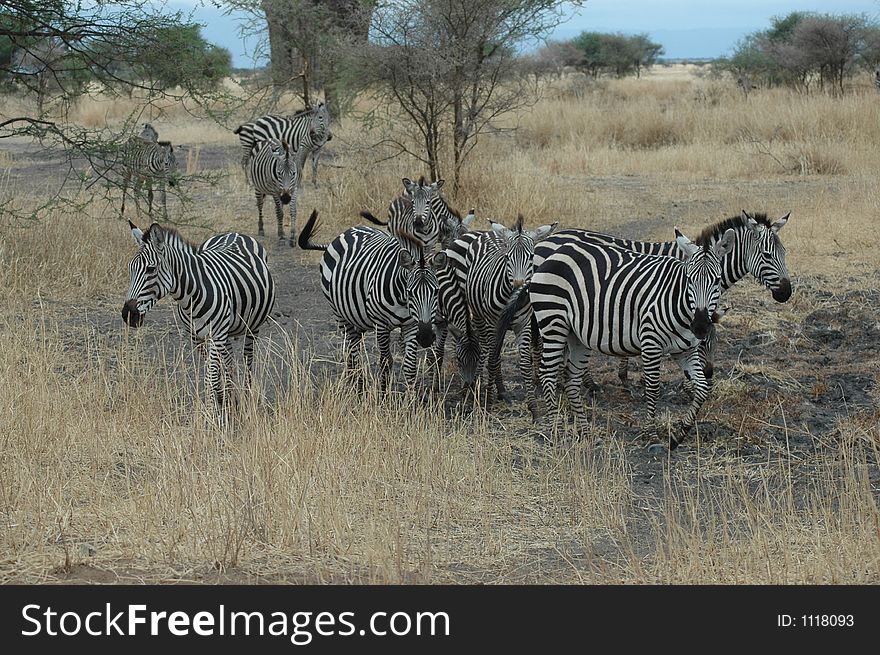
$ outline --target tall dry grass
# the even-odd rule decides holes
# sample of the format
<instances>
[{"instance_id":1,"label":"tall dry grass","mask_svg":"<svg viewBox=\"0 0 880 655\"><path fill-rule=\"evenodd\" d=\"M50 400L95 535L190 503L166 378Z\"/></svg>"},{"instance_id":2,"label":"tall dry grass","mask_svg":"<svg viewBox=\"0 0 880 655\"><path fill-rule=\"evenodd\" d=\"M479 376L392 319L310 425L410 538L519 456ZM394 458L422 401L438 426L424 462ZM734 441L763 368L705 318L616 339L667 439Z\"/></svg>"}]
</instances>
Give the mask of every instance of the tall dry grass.
<instances>
[{"instance_id":1,"label":"tall dry grass","mask_svg":"<svg viewBox=\"0 0 880 655\"><path fill-rule=\"evenodd\" d=\"M876 582L880 577L879 517L873 471L880 435L872 417L842 415L832 439L809 457L771 447L766 461L756 463L695 434L690 448L653 474L634 467L631 446L597 419L586 438L604 437L604 448L533 446L526 419L478 411L446 419L443 408L401 396L356 395L345 381L315 371L340 370L274 326L272 343L259 346L255 388L241 390L236 429L225 435L212 426L201 386L201 365L165 309L156 310L146 332L123 332L117 316L133 244L113 205L97 203L84 215L59 209L36 225L2 224L0 238L0 581L46 581L84 571L98 580L271 580L347 582L808 583ZM459 192L443 189L456 207L506 221L522 211L530 225L553 220L651 238L669 238L674 224L694 234L707 223L747 209L793 215L783 234L793 275L855 289L875 287L880 258L872 242L879 206L876 97L859 94L839 99L771 91L742 96L719 82L688 78L612 81L577 99L560 83L534 109L506 119L519 130L486 137L466 167ZM337 127L315 191L307 178L300 204L301 221L314 206L321 211L326 241L356 221L361 208L380 214L400 189L400 177L419 175L419 163L405 157L378 163L370 146L375 136L346 118ZM255 233L253 198L238 164L237 140L230 132L171 107L159 127L161 135L192 146L186 170L219 165L207 153L228 144L223 185L199 190L200 203L190 216L175 215L194 242L220 229ZM703 411L710 421L735 414L743 417L733 441L754 441L753 428L779 408L751 399L746 374L779 382L795 401L809 390L785 372L754 364L733 367ZM778 334L815 308L815 300L796 295L788 305L735 311L727 328ZM131 111L86 98L76 110L82 124L125 119ZM15 194L19 159L0 157L4 192ZM758 291L736 289L735 303Z\"/></svg>"}]
</instances>

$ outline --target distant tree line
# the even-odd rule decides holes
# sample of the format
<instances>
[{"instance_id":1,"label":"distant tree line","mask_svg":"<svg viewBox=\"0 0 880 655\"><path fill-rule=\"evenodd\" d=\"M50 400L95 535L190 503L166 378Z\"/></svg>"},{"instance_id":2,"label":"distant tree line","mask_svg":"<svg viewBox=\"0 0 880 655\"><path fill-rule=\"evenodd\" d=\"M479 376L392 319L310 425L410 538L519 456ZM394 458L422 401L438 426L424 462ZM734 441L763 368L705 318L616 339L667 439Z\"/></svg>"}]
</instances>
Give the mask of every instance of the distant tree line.
<instances>
[{"instance_id":1,"label":"distant tree line","mask_svg":"<svg viewBox=\"0 0 880 655\"><path fill-rule=\"evenodd\" d=\"M787 86L807 92L811 90L826 90L842 94L845 80L864 69L873 70L880 64L880 25L863 15L838 15L801 12L792 12L786 16L773 18L770 28L750 34L739 42L731 56L714 62L715 70L730 72L741 79L746 78L754 85L766 87Z\"/></svg>"},{"instance_id":2,"label":"distant tree line","mask_svg":"<svg viewBox=\"0 0 880 655\"><path fill-rule=\"evenodd\" d=\"M526 58L529 67L536 75L545 74L560 76L566 68L580 70L594 78L605 76L620 78L632 75L639 77L642 71L655 65L664 52L662 45L651 41L647 34L626 35L621 33L583 32L572 39L563 41L551 41Z\"/></svg>"}]
</instances>

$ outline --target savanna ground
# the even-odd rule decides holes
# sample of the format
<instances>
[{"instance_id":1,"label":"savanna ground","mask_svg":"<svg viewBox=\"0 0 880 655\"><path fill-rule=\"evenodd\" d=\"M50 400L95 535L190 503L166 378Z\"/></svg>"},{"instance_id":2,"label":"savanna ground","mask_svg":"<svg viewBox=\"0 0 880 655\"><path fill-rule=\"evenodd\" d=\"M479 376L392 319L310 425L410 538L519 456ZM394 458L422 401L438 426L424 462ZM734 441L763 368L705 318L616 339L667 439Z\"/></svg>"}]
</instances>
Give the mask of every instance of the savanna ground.
<instances>
[{"instance_id":1,"label":"savanna ground","mask_svg":"<svg viewBox=\"0 0 880 655\"><path fill-rule=\"evenodd\" d=\"M461 399L454 364L444 371L450 389L422 403L399 385L387 396L357 393L342 378L332 315L319 289L318 255L267 243L279 295L271 323L261 333L255 388L242 392L235 430L221 435L206 418L199 359L164 301L137 332L124 329L120 316L134 246L117 201L95 201L86 212L58 209L36 224L2 219L0 263L0 580L7 582L97 581L526 583L874 583L880 581L880 452L878 370L880 343L880 253L874 241L880 212L880 99L865 79L842 98L768 90L743 98L732 83L702 79L689 70L659 69L651 76L590 86L569 78L552 84L538 105L507 120L519 129L486 137L466 168L459 193L443 192L453 206L508 223L521 211L532 226L552 221L646 239L670 239L675 224L693 237L706 225L747 209L792 217L782 232L795 291L789 303L775 304L767 291L747 278L726 295L715 388L687 442L668 457L648 456L640 432L645 408L616 379L616 363L597 355L593 361L601 390L592 401L592 428L579 444L550 447L537 443L508 343L504 366L515 400L487 411ZM378 163L357 123L337 123L314 189L308 172L298 210L300 227L313 207L320 211L325 242L354 223L361 208L379 214L422 167L405 157ZM187 171L215 170L226 174L220 186L189 189L199 202L185 214L171 197L170 216L193 242L225 229L256 233L254 200L239 167L238 141L230 131L171 108L156 124L162 137L188 146L182 159ZM35 201L63 176L61 161L22 142L3 144L1 193ZM83 101L73 116L85 125L117 120L127 109L94 98ZM675 418L685 412L676 368L664 368L661 411Z\"/></svg>"}]
</instances>

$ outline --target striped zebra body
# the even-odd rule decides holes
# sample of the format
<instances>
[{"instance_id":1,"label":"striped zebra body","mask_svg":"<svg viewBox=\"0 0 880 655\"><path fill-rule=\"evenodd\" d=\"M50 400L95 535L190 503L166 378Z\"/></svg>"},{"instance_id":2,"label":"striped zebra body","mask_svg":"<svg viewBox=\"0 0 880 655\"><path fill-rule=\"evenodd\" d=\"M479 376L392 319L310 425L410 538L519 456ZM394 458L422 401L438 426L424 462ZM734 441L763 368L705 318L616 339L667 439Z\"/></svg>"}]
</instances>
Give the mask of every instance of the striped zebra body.
<instances>
[{"instance_id":1,"label":"striped zebra body","mask_svg":"<svg viewBox=\"0 0 880 655\"><path fill-rule=\"evenodd\" d=\"M273 306L275 298L275 284L267 265L265 248L251 237L233 232L213 236L197 247L189 243L174 230L155 223L144 233L129 221L138 251L129 263L130 285L122 311L122 318L133 328L141 325L147 312L162 298L169 294L175 300L177 317L188 329L194 341L203 345L207 351L206 390L211 390L216 407L222 411L229 387L228 373L232 366L231 338L244 336L244 357L247 376L251 374L254 340Z\"/></svg>"},{"instance_id":2,"label":"striped zebra body","mask_svg":"<svg viewBox=\"0 0 880 655\"><path fill-rule=\"evenodd\" d=\"M695 245L679 234L676 240L688 258L683 262L669 256L645 255L611 246L586 242L572 242L561 247L547 257L535 272L527 292L542 341L542 353L539 375L551 425L557 417L557 387L562 363L566 363L565 393L581 428L585 428L586 421L580 389L590 350L616 356L642 356L650 429L656 439L656 404L659 393L659 366L663 355L671 355L692 382L694 397L686 417L670 439L670 447L674 448L694 424L698 410L709 393L698 351L700 340L706 338L721 292L721 260L733 245L734 231L728 229L716 244Z\"/></svg>"},{"instance_id":3,"label":"striped zebra body","mask_svg":"<svg viewBox=\"0 0 880 655\"><path fill-rule=\"evenodd\" d=\"M146 124L140 136L129 138L123 147L122 157L123 175L123 193L121 215L125 215L126 193L133 180L133 192L137 214L141 212L138 199L141 187L146 185L148 198L148 215L152 220L153 188L154 181L158 184L164 219L167 220L167 201L165 185L175 186L176 180L177 165L172 144L167 141L158 141L158 134L150 124Z\"/></svg>"},{"instance_id":4,"label":"striped zebra body","mask_svg":"<svg viewBox=\"0 0 880 655\"><path fill-rule=\"evenodd\" d=\"M285 142L271 138L258 144L247 164L247 177L254 189L258 212L258 236L264 236L263 205L266 196L271 196L275 206L278 238L282 243L285 239L283 223L284 216L283 205L290 205L290 245L294 246L296 239L296 228L298 181L300 174L295 151Z\"/></svg>"},{"instance_id":5,"label":"striped zebra body","mask_svg":"<svg viewBox=\"0 0 880 655\"><path fill-rule=\"evenodd\" d=\"M430 258L417 241L404 234L395 236L368 226L351 227L326 246L310 242L317 220L317 212L313 212L299 237L301 248L326 251L321 263L322 289L346 338L347 364L349 371L357 366L357 353L364 333L375 330L380 353L381 389L386 389L393 362L390 347L390 332L399 327L403 334L405 351L403 372L408 385L416 383L418 347L430 347L434 341L434 331L438 318L438 288L437 271L447 267L446 255L441 252Z\"/></svg>"},{"instance_id":6,"label":"striped zebra body","mask_svg":"<svg viewBox=\"0 0 880 655\"><path fill-rule=\"evenodd\" d=\"M412 235L422 242L428 252L432 251L440 238L442 229L440 220L434 212L434 205L439 189L444 184L442 179L428 185L422 176L418 182L413 182L408 178L403 178L404 193L390 203L388 210L388 220L383 222L365 210L359 214L374 224L387 227L388 232L393 235L403 232Z\"/></svg>"},{"instance_id":7,"label":"striped zebra body","mask_svg":"<svg viewBox=\"0 0 880 655\"><path fill-rule=\"evenodd\" d=\"M492 232L468 232L452 243L446 251L456 275L455 281L463 292L469 315L480 341L480 350L484 355L480 368L484 386L487 391L487 402L491 403L495 397L503 398L506 392L500 373L500 341L505 335L497 333L499 319L516 291L528 283L532 275L535 244L551 232L556 224L543 226L533 231L524 230L522 215L511 229L497 223L492 223ZM510 326L514 331L519 354L519 367L526 387L528 404L533 413L538 412L531 381L534 376L532 367L531 342L528 308L523 308L514 317Z\"/></svg>"},{"instance_id":8,"label":"striped zebra body","mask_svg":"<svg viewBox=\"0 0 880 655\"><path fill-rule=\"evenodd\" d=\"M247 170L249 160L256 145L273 138L287 143L292 152L296 153L298 170L303 171L306 157L312 155L312 165L313 181L316 185L317 163L318 154L328 140L332 139L329 113L323 102L316 107L288 116L265 115L240 126L233 132L238 135L243 150L242 167ZM298 184L303 184L301 175Z\"/></svg>"},{"instance_id":9,"label":"striped zebra body","mask_svg":"<svg viewBox=\"0 0 880 655\"><path fill-rule=\"evenodd\" d=\"M788 220L790 213L775 221L770 221L765 213L751 214L743 210L740 215L723 220L706 228L698 239L701 243L705 241L713 245L730 229L734 230L735 238L732 248L722 261L722 293L749 274L770 290L776 302L786 302L791 294L791 283L785 260L785 250L778 234ZM536 246L534 261L536 268L554 252L563 246L572 243L590 243L613 246L643 254L666 255L683 260L686 254L677 246L676 241L664 242L647 242L624 239L586 229L567 229L555 233ZM713 324L702 352L706 357L715 349L717 334ZM627 358L620 360L618 375L622 382L628 378ZM587 386L596 386L588 372L584 375ZM711 360L706 360L707 366L711 365Z\"/></svg>"}]
</instances>

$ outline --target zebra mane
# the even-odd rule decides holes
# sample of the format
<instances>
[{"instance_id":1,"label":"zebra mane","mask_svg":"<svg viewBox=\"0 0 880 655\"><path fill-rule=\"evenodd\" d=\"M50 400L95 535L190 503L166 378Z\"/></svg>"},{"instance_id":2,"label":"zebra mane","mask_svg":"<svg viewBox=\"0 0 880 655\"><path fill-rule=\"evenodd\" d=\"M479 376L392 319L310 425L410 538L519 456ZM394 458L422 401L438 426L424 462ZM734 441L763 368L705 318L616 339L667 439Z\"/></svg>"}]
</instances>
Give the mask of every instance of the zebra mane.
<instances>
[{"instance_id":1,"label":"zebra mane","mask_svg":"<svg viewBox=\"0 0 880 655\"><path fill-rule=\"evenodd\" d=\"M737 229L748 225L746 220L741 214L736 216L725 219L705 228L694 242L703 247L705 251L712 243L723 235L729 229ZM765 212L751 214L751 216L757 223L766 227L771 227L771 222Z\"/></svg>"},{"instance_id":2,"label":"zebra mane","mask_svg":"<svg viewBox=\"0 0 880 655\"><path fill-rule=\"evenodd\" d=\"M142 240L145 244L150 242L152 233L155 228L165 234L165 241L173 240L179 242L195 251L198 247L181 235L177 229L171 226L162 226L157 223L153 223L143 232Z\"/></svg>"},{"instance_id":3,"label":"zebra mane","mask_svg":"<svg viewBox=\"0 0 880 655\"><path fill-rule=\"evenodd\" d=\"M520 235L523 231L524 217L520 212L517 217L516 223L514 224L513 229L517 231Z\"/></svg>"},{"instance_id":4,"label":"zebra mane","mask_svg":"<svg viewBox=\"0 0 880 655\"><path fill-rule=\"evenodd\" d=\"M314 113L317 109L317 107L309 108L307 107L289 116L290 119L301 117L306 115Z\"/></svg>"},{"instance_id":5,"label":"zebra mane","mask_svg":"<svg viewBox=\"0 0 880 655\"><path fill-rule=\"evenodd\" d=\"M419 187L424 187L426 182L424 174L419 177L418 184Z\"/></svg>"}]
</instances>

